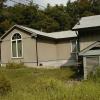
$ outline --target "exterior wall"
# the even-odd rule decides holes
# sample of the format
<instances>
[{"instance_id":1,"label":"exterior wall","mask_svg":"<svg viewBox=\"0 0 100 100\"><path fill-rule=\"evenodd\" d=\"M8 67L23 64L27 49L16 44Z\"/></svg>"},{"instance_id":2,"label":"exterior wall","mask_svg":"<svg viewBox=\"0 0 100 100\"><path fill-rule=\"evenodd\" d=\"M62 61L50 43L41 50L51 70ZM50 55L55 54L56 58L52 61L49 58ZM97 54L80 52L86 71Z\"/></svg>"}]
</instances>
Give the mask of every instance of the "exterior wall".
<instances>
[{"instance_id":1,"label":"exterior wall","mask_svg":"<svg viewBox=\"0 0 100 100\"><path fill-rule=\"evenodd\" d=\"M61 41L57 43L57 56L58 54L57 59L59 60L63 60L68 59L66 60L70 59L71 55L71 43L69 39L69 41L67 40L65 41Z\"/></svg>"},{"instance_id":2,"label":"exterior wall","mask_svg":"<svg viewBox=\"0 0 100 100\"><path fill-rule=\"evenodd\" d=\"M12 30L14 31L10 31L12 32L8 34L3 40L1 44L1 63L4 64L10 62L20 62L29 63L30 66L34 64L35 66L36 64L36 43L35 45L36 41L36 40L31 38L31 36L30 36L23 31L16 29ZM11 53L11 37L16 33L20 33L22 37L23 52L23 57L21 58L12 58Z\"/></svg>"},{"instance_id":3,"label":"exterior wall","mask_svg":"<svg viewBox=\"0 0 100 100\"><path fill-rule=\"evenodd\" d=\"M1 63L4 65L9 62L15 62L17 63L22 62L26 65L30 67L36 67L37 63L36 48L36 39L32 38L31 37L31 36L24 31L22 31L18 29L15 29L9 33L3 40L1 44ZM50 68L64 66L75 65L76 63L75 59L73 59L73 56L71 52L71 44L70 40L72 39L64 39L56 41L50 39L48 38L40 37L37 39L37 43L38 57L39 65L43 64L41 65L44 65L39 67L48 66L54 66ZM23 57L21 58L12 58L11 55L11 37L16 33L20 33L22 37L23 51Z\"/></svg>"},{"instance_id":4,"label":"exterior wall","mask_svg":"<svg viewBox=\"0 0 100 100\"><path fill-rule=\"evenodd\" d=\"M87 30L82 31L84 30L80 31L79 32L79 37L80 51L86 48L91 45L97 41L100 41L100 30L99 29L93 30L91 29L87 31ZM99 65L100 65L100 59L99 55L97 56L83 56L83 66L84 70L83 68L84 72L84 79L87 79L88 74L93 71L94 72L95 72L95 68Z\"/></svg>"},{"instance_id":5,"label":"exterior wall","mask_svg":"<svg viewBox=\"0 0 100 100\"><path fill-rule=\"evenodd\" d=\"M53 66L57 67L62 66L67 66L76 65L76 60L73 56L71 52L71 42L70 40L72 39L61 39L63 40L59 40L56 42L51 40L47 41L49 40L39 40L38 43L38 52L39 60L39 64L41 64L45 66Z\"/></svg>"},{"instance_id":6,"label":"exterior wall","mask_svg":"<svg viewBox=\"0 0 100 100\"><path fill-rule=\"evenodd\" d=\"M64 64L63 62L63 66L67 66L66 65L68 66L77 64L76 63L76 60L73 56L72 52L71 51L71 41L70 40L72 39L65 39L67 40L62 41L64 40L58 42L57 47L57 56L58 54L57 59L60 60L66 60L66 61Z\"/></svg>"},{"instance_id":7,"label":"exterior wall","mask_svg":"<svg viewBox=\"0 0 100 100\"><path fill-rule=\"evenodd\" d=\"M96 30L88 31L84 30L86 31L80 31L79 34L80 46L80 50L82 50L86 48L88 46L92 44L97 41L100 41L100 30Z\"/></svg>"},{"instance_id":8,"label":"exterior wall","mask_svg":"<svg viewBox=\"0 0 100 100\"><path fill-rule=\"evenodd\" d=\"M38 58L40 62L45 61L49 61L56 60L57 56L57 51L56 53L57 50L55 41L52 40L40 39L38 41L38 47L37 45L38 53Z\"/></svg>"},{"instance_id":9,"label":"exterior wall","mask_svg":"<svg viewBox=\"0 0 100 100\"><path fill-rule=\"evenodd\" d=\"M85 81L88 77L87 77L90 72L93 72L94 75L96 72L96 68L100 66L100 56L85 56L83 57L84 71L84 77Z\"/></svg>"}]
</instances>

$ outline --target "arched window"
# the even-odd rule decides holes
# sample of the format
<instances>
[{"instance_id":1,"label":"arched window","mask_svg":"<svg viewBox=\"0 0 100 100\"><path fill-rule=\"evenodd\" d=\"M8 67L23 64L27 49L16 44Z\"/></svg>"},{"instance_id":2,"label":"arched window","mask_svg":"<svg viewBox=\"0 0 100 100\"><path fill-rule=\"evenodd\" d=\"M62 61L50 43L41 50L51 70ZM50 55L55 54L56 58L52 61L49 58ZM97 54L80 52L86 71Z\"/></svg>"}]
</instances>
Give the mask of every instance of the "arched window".
<instances>
[{"instance_id":1,"label":"arched window","mask_svg":"<svg viewBox=\"0 0 100 100\"><path fill-rule=\"evenodd\" d=\"M15 33L12 37L12 57L17 58L21 58L22 56L22 39L20 34L19 33Z\"/></svg>"}]
</instances>

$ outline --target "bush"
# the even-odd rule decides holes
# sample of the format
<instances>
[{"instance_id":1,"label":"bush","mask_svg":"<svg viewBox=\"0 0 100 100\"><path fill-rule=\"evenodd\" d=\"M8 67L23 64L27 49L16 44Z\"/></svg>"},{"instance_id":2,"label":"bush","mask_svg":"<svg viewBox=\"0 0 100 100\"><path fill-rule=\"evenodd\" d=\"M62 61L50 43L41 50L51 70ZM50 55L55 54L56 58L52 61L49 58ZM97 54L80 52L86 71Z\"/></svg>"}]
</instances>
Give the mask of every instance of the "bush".
<instances>
[{"instance_id":1,"label":"bush","mask_svg":"<svg viewBox=\"0 0 100 100\"><path fill-rule=\"evenodd\" d=\"M15 63L14 62L6 64L6 68L11 69L24 68L25 68L25 67L24 63Z\"/></svg>"},{"instance_id":2,"label":"bush","mask_svg":"<svg viewBox=\"0 0 100 100\"><path fill-rule=\"evenodd\" d=\"M9 80L2 74L0 72L0 95L5 95L12 90L11 88L11 84Z\"/></svg>"},{"instance_id":3,"label":"bush","mask_svg":"<svg viewBox=\"0 0 100 100\"><path fill-rule=\"evenodd\" d=\"M95 70L89 73L88 78L89 80L98 81L99 81L100 77L100 67L96 67Z\"/></svg>"}]
</instances>

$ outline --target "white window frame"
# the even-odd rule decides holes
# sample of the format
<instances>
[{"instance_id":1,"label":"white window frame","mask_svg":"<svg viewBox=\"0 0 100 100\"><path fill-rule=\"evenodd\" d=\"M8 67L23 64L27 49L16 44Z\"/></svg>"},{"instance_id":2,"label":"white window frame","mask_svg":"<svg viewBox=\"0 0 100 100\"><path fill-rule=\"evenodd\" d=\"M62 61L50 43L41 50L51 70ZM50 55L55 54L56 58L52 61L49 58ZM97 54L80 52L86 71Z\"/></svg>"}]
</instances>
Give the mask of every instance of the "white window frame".
<instances>
[{"instance_id":1,"label":"white window frame","mask_svg":"<svg viewBox=\"0 0 100 100\"><path fill-rule=\"evenodd\" d=\"M23 46L22 35L20 33L16 33L12 35L11 38L11 58L23 58ZM20 57L18 57L18 43L19 40L21 40L22 44L22 56ZM17 56L15 57L13 57L12 44L13 41L17 42L16 43L16 54ZM19 34L21 37L21 39L18 39L13 40L12 38L15 34Z\"/></svg>"},{"instance_id":2,"label":"white window frame","mask_svg":"<svg viewBox=\"0 0 100 100\"><path fill-rule=\"evenodd\" d=\"M69 41L71 42L71 53L77 53L72 51L74 50L72 48L73 48L72 45L73 47L72 41L75 41L76 41L76 45L77 46L77 38L76 40L72 39L74 40ZM77 47L76 48L76 52L77 51Z\"/></svg>"}]
</instances>

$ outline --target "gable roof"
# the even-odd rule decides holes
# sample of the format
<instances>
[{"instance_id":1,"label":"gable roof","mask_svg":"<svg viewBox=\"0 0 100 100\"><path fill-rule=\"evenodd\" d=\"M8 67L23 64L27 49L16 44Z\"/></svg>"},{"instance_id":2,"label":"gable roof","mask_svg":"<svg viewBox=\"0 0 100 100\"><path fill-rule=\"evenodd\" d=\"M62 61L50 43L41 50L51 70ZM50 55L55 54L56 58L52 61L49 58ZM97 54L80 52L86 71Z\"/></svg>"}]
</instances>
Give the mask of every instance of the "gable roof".
<instances>
[{"instance_id":1,"label":"gable roof","mask_svg":"<svg viewBox=\"0 0 100 100\"><path fill-rule=\"evenodd\" d=\"M97 41L87 47L81 51L80 51L79 55L82 56L87 56L91 55L92 56L96 55L100 55L100 49L97 49L93 50L93 48L98 47L100 48L100 41Z\"/></svg>"},{"instance_id":2,"label":"gable roof","mask_svg":"<svg viewBox=\"0 0 100 100\"><path fill-rule=\"evenodd\" d=\"M48 34L47 34L44 32L43 32L30 28L19 25L15 25L9 29L1 38L2 39L8 34L9 34L10 31L16 28L17 28L21 29L30 33L30 35L35 36L39 34L40 35L44 36L49 37Z\"/></svg>"},{"instance_id":3,"label":"gable roof","mask_svg":"<svg viewBox=\"0 0 100 100\"><path fill-rule=\"evenodd\" d=\"M9 33L12 29L16 28L16 27L26 31L30 33L30 35L34 36L38 35L47 37L55 39L59 39L66 38L77 37L76 33L74 32L76 31L70 31L72 30L67 31L55 32L49 33L43 32L30 28L23 26L19 25L15 25L7 31L1 38L2 40L8 33L9 35Z\"/></svg>"},{"instance_id":4,"label":"gable roof","mask_svg":"<svg viewBox=\"0 0 100 100\"><path fill-rule=\"evenodd\" d=\"M78 23L73 27L73 30L76 30L86 28L99 27L100 27L100 15L94 15L96 16L83 17L82 17Z\"/></svg>"}]
</instances>

